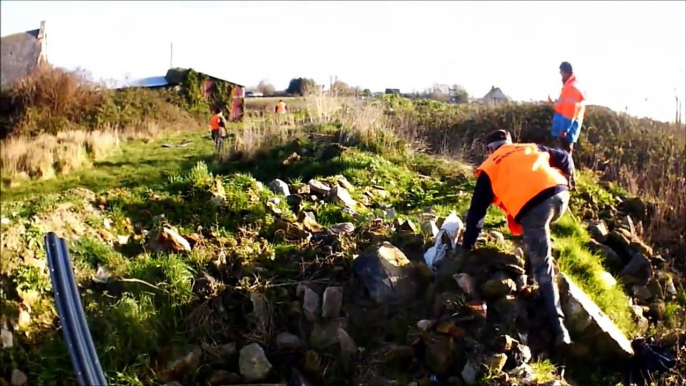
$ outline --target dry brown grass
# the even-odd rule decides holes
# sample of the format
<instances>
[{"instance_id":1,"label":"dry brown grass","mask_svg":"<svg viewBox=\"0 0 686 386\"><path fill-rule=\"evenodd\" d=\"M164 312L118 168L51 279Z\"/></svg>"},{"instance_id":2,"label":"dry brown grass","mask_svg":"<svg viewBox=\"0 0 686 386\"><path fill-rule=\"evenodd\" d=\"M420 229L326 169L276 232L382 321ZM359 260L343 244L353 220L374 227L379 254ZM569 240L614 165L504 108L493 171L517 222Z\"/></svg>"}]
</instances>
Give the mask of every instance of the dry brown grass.
<instances>
[{"instance_id":1,"label":"dry brown grass","mask_svg":"<svg viewBox=\"0 0 686 386\"><path fill-rule=\"evenodd\" d=\"M0 168L4 182L11 184L19 180L31 178L49 179L61 174L66 174L91 166L93 161L101 161L119 150L120 142L142 139L146 140L157 137L164 133L169 133L180 130L178 126L167 127L164 131L157 122L146 122L123 130L115 129L107 125L101 129L92 131L76 130L60 132L55 135L47 134L41 134L33 138L23 137L13 137L0 142Z\"/></svg>"},{"instance_id":2,"label":"dry brown grass","mask_svg":"<svg viewBox=\"0 0 686 386\"><path fill-rule=\"evenodd\" d=\"M282 145L306 134L312 128L335 132L339 143L346 145L355 145L381 152L389 151L395 154L403 154L424 148L421 138L409 120L388 116L381 105L369 103L352 98L322 93L316 93L303 98L301 112L281 115L267 114L259 118L245 119L242 130L236 132L236 140L222 152L219 160L253 160L262 155L275 146Z\"/></svg>"},{"instance_id":3,"label":"dry brown grass","mask_svg":"<svg viewBox=\"0 0 686 386\"><path fill-rule=\"evenodd\" d=\"M307 106L307 101L305 97L261 97L259 98L245 98L245 109L248 114L255 112L273 113L276 106L279 100L283 100L288 106L291 111L298 111Z\"/></svg>"}]
</instances>

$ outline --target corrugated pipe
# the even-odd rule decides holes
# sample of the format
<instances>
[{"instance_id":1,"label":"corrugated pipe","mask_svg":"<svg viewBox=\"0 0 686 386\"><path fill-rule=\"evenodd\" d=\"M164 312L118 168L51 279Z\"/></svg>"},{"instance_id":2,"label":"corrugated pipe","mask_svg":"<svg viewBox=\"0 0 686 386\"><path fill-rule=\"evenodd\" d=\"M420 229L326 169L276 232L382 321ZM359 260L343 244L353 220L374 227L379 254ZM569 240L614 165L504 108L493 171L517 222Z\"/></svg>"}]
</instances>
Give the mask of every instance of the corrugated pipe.
<instances>
[{"instance_id":1,"label":"corrugated pipe","mask_svg":"<svg viewBox=\"0 0 686 386\"><path fill-rule=\"evenodd\" d=\"M108 386L106 382L92 339L85 317L79 293L75 282L71 260L66 242L53 232L48 232L45 237L45 247L57 311L61 322L64 340L67 345L77 380L78 386Z\"/></svg>"}]
</instances>

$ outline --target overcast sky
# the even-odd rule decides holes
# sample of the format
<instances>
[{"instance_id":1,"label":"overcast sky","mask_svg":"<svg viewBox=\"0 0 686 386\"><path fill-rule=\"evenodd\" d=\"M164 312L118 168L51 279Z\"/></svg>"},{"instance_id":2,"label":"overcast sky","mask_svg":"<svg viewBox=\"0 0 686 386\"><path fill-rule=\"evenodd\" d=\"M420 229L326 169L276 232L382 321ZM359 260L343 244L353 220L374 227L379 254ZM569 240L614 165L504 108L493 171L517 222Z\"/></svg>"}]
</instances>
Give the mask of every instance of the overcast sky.
<instances>
[{"instance_id":1,"label":"overcast sky","mask_svg":"<svg viewBox=\"0 0 686 386\"><path fill-rule=\"evenodd\" d=\"M349 84L380 91L386 88L400 88L403 92L426 89L435 83L461 84L473 95L482 96L494 85L516 100L543 100L549 95L557 97L561 84L558 68L561 61L570 61L582 86L588 93L589 102L660 119L675 119L675 94L686 100L686 1L634 1L468 2L354 1L247 2L114 1L42 2L2 0L1 35L37 28L41 20L46 20L49 61L57 66L88 69L96 78L123 79L127 74L134 78L165 75L170 63L170 42L174 43L173 66L194 68L241 84L254 85L265 78L282 90L293 77L309 77L326 84L332 74Z\"/></svg>"}]
</instances>

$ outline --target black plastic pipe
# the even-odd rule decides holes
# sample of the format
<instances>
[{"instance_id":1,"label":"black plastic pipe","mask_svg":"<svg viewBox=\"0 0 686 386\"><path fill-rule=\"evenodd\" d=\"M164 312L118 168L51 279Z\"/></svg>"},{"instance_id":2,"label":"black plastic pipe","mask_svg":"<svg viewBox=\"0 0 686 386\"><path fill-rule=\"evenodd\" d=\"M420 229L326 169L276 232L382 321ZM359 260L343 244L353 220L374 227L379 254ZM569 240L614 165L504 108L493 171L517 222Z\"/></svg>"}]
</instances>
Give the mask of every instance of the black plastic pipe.
<instances>
[{"instance_id":1,"label":"black plastic pipe","mask_svg":"<svg viewBox=\"0 0 686 386\"><path fill-rule=\"evenodd\" d=\"M92 339L85 317L80 297L73 273L73 269L67 245L65 241L57 236L54 232L50 232L45 235L45 247L57 311L60 318L64 340L67 345L78 384L82 386L108 386L106 382Z\"/></svg>"}]
</instances>

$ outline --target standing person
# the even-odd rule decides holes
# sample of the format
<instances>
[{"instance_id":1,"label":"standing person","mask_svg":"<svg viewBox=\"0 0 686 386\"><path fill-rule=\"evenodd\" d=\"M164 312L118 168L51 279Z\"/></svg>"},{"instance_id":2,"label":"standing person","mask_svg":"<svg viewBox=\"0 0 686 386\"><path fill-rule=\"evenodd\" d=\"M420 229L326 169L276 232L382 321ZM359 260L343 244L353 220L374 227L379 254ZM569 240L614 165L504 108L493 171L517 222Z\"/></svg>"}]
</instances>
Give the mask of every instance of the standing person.
<instances>
[{"instance_id":1,"label":"standing person","mask_svg":"<svg viewBox=\"0 0 686 386\"><path fill-rule=\"evenodd\" d=\"M226 134L226 126L224 117L222 112L220 108L215 107L213 111L214 113L211 118L210 121L211 136L215 144L215 151L220 152L223 144L223 139Z\"/></svg>"},{"instance_id":2,"label":"standing person","mask_svg":"<svg viewBox=\"0 0 686 386\"><path fill-rule=\"evenodd\" d=\"M551 250L550 224L556 222L567 210L569 200L568 181L573 172L573 163L568 152L535 144L514 144L508 131L498 130L485 138L490 156L477 169L477 180L466 222L466 228L462 245L463 250L473 249L481 229L481 224L491 203L499 206L507 215L508 225L511 233L516 236L523 235L523 242L527 259L531 262L540 291L555 337L555 346L567 346L571 344L571 339L563 321L564 319Z\"/></svg>"},{"instance_id":3,"label":"standing person","mask_svg":"<svg viewBox=\"0 0 686 386\"><path fill-rule=\"evenodd\" d=\"M275 108L275 113L278 114L285 114L288 110L287 104L282 100L281 101L280 99Z\"/></svg>"},{"instance_id":4,"label":"standing person","mask_svg":"<svg viewBox=\"0 0 686 386\"><path fill-rule=\"evenodd\" d=\"M560 96L555 102L552 122L551 133L553 137L558 138L559 147L571 154L579 137L585 112L585 95L580 90L571 64L563 61L559 67L563 85Z\"/></svg>"}]
</instances>

